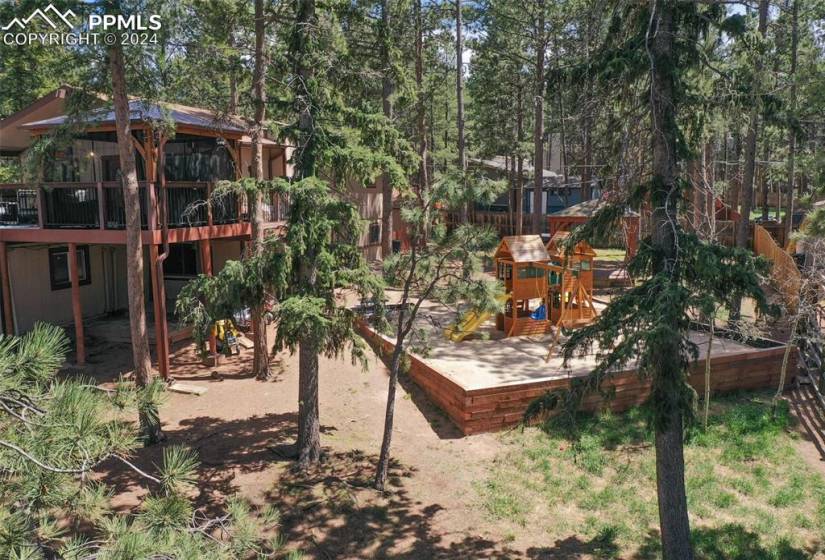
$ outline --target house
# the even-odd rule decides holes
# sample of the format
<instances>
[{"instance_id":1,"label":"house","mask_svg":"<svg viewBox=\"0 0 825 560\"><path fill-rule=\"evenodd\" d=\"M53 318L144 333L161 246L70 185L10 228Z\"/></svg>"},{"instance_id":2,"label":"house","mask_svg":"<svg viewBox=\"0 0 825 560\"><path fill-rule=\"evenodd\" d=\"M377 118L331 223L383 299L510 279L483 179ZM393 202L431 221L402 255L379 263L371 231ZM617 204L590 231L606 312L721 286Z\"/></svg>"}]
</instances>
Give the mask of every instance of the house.
<instances>
[{"instance_id":1,"label":"house","mask_svg":"<svg viewBox=\"0 0 825 560\"><path fill-rule=\"evenodd\" d=\"M566 179L559 173L550 169L543 169L541 186L542 196L542 214L547 215L583 202L583 184L580 177L571 176ZM514 235L519 230L516 226L516 208L517 192L512 188L504 191L490 204L476 204L470 219L476 224L489 226L498 231L500 236ZM512 181L512 160L501 155L488 159L470 159L469 164L472 169L492 179ZM531 225L534 190L533 169L526 159L522 166L522 204L524 231L530 231ZM462 217L460 213L454 212L447 215L448 224L452 226L461 223ZM590 190L591 196L598 197L600 193L598 180L594 180Z\"/></svg>"},{"instance_id":2,"label":"house","mask_svg":"<svg viewBox=\"0 0 825 560\"><path fill-rule=\"evenodd\" d=\"M0 184L0 295L4 333L24 333L38 321L74 325L77 363L84 363L84 320L127 309L125 216L113 112L102 97L100 106L85 114L80 124L74 124L66 141L49 152L36 183ZM143 233L146 300L155 330L159 372L167 374L170 332L167 318L180 288L196 274L218 272L227 260L239 258L252 236L245 201L233 197L212 205L197 203L207 200L216 181L250 176L252 156L247 121L235 116L223 116L201 108L131 99L129 107L140 190ZM0 155L6 160L22 161L37 138L70 126L66 102L73 89L63 86L0 122ZM367 258L376 258L380 251L381 189L357 187L342 194L358 206L366 220L361 245ZM290 175L290 147L269 139L263 139L264 175L266 179ZM284 226L289 202L275 197L263 204L267 230ZM160 217L165 209L168 227L168 254L164 254L164 234Z\"/></svg>"}]
</instances>

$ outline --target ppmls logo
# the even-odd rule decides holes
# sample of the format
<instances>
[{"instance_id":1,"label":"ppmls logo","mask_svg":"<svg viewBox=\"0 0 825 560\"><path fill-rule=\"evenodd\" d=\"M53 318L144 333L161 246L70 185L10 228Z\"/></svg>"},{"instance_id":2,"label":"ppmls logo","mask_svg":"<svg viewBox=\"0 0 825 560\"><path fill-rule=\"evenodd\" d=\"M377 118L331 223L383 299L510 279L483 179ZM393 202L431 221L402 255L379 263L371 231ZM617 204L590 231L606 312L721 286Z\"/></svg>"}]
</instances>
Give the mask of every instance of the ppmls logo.
<instances>
[{"instance_id":1,"label":"ppmls logo","mask_svg":"<svg viewBox=\"0 0 825 560\"><path fill-rule=\"evenodd\" d=\"M62 12L50 4L44 9L37 8L28 17L20 18L16 17L2 27L3 34L2 39L4 45L26 45L37 43L44 45L113 45L117 43L128 45L157 44L157 37L154 32L160 30L162 25L160 16L155 14L147 15L143 14L113 15L102 13L91 13L87 21L73 22L78 16L70 9ZM52 29L45 32L38 30L28 29L32 24L41 21ZM79 30L74 32L76 26Z\"/></svg>"},{"instance_id":2,"label":"ppmls logo","mask_svg":"<svg viewBox=\"0 0 825 560\"><path fill-rule=\"evenodd\" d=\"M46 22L52 29L57 30L58 26L54 21L47 16L47 12L50 12L55 21L58 21L66 25L70 31L73 27L73 23L67 18L75 18L76 14L71 9L67 9L63 14L50 3L44 10L38 8L25 19L15 18L6 25L2 27L2 31L7 31L16 25L20 30L24 30L29 23L36 17Z\"/></svg>"}]
</instances>

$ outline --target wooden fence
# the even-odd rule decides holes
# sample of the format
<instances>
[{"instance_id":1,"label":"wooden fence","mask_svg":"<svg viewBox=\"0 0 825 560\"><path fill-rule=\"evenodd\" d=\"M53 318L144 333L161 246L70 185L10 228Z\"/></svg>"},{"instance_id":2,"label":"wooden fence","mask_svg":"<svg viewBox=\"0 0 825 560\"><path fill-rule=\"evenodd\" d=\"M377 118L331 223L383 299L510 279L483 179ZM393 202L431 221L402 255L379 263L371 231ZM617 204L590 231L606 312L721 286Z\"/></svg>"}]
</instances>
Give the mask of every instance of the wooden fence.
<instances>
[{"instance_id":1,"label":"wooden fence","mask_svg":"<svg viewBox=\"0 0 825 560\"><path fill-rule=\"evenodd\" d=\"M794 311L798 305L801 287L801 274L793 258L779 246L769 232L759 224L755 224L753 232L753 249L755 254L766 257L772 264L771 277L777 289L783 296L788 306Z\"/></svg>"},{"instance_id":2,"label":"wooden fence","mask_svg":"<svg viewBox=\"0 0 825 560\"><path fill-rule=\"evenodd\" d=\"M479 211L475 210L470 217L470 221L476 225L485 226L489 226L494 230L502 237L516 234L515 217L511 217L509 212L501 212ZM447 223L449 227L455 227L463 222L461 213L457 212L446 212ZM532 215L525 214L523 218L524 232L530 231Z\"/></svg>"}]
</instances>

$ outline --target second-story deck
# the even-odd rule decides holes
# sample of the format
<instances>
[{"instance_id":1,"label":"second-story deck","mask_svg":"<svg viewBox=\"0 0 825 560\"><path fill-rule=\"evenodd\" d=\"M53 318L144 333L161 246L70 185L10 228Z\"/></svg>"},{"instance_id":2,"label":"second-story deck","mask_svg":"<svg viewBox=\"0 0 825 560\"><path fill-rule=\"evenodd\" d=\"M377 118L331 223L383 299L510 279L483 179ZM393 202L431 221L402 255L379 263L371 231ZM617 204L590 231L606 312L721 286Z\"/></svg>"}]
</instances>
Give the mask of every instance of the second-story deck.
<instances>
[{"instance_id":1,"label":"second-story deck","mask_svg":"<svg viewBox=\"0 0 825 560\"><path fill-rule=\"evenodd\" d=\"M125 243L126 216L122 186L117 182L47 182L38 184L0 184L0 240L12 241ZM232 237L249 234L249 218L247 204L236 196L224 196L217 202L209 202L214 183L169 181L162 189L158 184L139 182L139 196L141 208L141 223L146 242L156 242L161 229L160 216L161 196L165 197L168 224L171 242L216 237ZM279 225L286 219L287 203L275 197L264 203L264 220L271 226Z\"/></svg>"}]
</instances>

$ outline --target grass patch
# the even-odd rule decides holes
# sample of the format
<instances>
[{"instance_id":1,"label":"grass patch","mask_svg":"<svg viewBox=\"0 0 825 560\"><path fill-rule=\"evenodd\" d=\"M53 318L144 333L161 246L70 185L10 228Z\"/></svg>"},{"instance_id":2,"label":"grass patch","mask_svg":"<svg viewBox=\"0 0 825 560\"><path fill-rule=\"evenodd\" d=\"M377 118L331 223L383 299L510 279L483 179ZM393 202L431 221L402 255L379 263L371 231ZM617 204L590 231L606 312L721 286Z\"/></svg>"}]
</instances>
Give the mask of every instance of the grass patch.
<instances>
[{"instance_id":1,"label":"grass patch","mask_svg":"<svg viewBox=\"0 0 825 560\"><path fill-rule=\"evenodd\" d=\"M581 541L606 543L606 557L658 558L658 513L656 500L654 439L643 409L634 409L623 415L580 416L576 418L577 439L573 442L558 424L502 434L507 449L495 462L485 483L478 486L486 512L497 519L544 531L550 541L575 537ZM713 400L708 430L696 426L687 436L685 450L687 491L697 558L787 559L808 558L825 551L822 536L825 532L825 479L811 472L796 452L788 407L771 410L769 393L740 394Z\"/></svg>"},{"instance_id":2,"label":"grass patch","mask_svg":"<svg viewBox=\"0 0 825 560\"><path fill-rule=\"evenodd\" d=\"M623 248L598 248L593 250L597 251L595 259L605 261L618 261L620 262L625 260L626 250Z\"/></svg>"}]
</instances>

